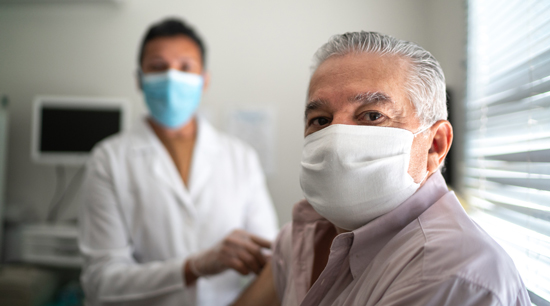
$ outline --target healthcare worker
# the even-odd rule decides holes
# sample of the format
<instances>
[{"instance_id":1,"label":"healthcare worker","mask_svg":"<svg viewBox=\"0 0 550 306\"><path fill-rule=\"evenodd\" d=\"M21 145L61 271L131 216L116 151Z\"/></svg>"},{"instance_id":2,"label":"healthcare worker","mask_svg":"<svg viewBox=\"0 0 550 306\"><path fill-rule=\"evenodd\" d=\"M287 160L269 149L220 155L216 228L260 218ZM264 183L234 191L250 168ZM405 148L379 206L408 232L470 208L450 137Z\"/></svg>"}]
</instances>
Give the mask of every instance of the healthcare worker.
<instances>
[{"instance_id":1,"label":"healthcare worker","mask_svg":"<svg viewBox=\"0 0 550 306\"><path fill-rule=\"evenodd\" d=\"M227 305L237 296L244 284L243 275L259 272L267 261L263 248L268 248L277 231L277 222L257 156L251 148L238 140L218 132L203 118L196 116L196 110L210 78L205 70L205 47L195 31L179 20L169 19L152 26L144 37L139 57L139 83L149 110L149 116L141 121L131 130L105 140L95 148L87 167L83 189L83 203L80 215L80 248L85 260L81 278L88 305Z\"/></svg>"}]
</instances>

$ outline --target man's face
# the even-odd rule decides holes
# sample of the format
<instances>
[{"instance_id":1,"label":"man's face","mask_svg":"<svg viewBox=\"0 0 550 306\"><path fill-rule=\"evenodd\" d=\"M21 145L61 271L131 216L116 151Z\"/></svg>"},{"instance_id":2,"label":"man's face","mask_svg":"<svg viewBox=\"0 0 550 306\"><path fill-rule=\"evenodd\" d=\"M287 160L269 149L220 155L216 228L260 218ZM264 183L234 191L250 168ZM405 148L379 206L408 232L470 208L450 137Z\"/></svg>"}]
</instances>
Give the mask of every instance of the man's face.
<instances>
[{"instance_id":1,"label":"man's face","mask_svg":"<svg viewBox=\"0 0 550 306\"><path fill-rule=\"evenodd\" d=\"M154 73L163 72L169 69L179 70L183 72L198 74L203 73L202 59L200 50L198 46L193 40L186 36L182 35L167 37L159 37L147 42L144 48L142 63L141 64L143 73Z\"/></svg>"},{"instance_id":2,"label":"man's face","mask_svg":"<svg viewBox=\"0 0 550 306\"><path fill-rule=\"evenodd\" d=\"M421 128L420 122L415 115L415 110L407 95L405 87L410 63L405 59L395 56L382 56L374 54L349 54L344 56L334 56L328 59L320 65L311 78L306 109L305 136L320 130L333 124L364 125L406 129L414 133ZM411 156L408 172L418 184L426 174L428 154L433 136L424 136L420 134L413 141Z\"/></svg>"}]
</instances>

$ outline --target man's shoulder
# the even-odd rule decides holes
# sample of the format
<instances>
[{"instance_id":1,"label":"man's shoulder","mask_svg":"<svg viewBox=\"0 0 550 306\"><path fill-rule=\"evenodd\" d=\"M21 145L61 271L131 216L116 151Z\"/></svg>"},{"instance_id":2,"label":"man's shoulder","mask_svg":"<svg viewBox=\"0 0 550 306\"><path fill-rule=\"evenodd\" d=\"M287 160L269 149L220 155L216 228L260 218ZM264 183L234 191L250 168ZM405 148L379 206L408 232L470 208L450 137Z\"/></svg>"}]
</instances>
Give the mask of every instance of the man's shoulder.
<instances>
[{"instance_id":1,"label":"man's shoulder","mask_svg":"<svg viewBox=\"0 0 550 306\"><path fill-rule=\"evenodd\" d=\"M510 300L505 296L517 293L523 286L520 276L511 258L500 245L476 224L465 212L453 193L448 193L425 212L418 219L419 229L424 237L422 268L422 279L433 279L458 278L464 281L484 288L503 299Z\"/></svg>"},{"instance_id":2,"label":"man's shoulder","mask_svg":"<svg viewBox=\"0 0 550 306\"><path fill-rule=\"evenodd\" d=\"M496 265L503 267L510 266L515 268L511 259L500 245L482 229L467 215L465 211L459 203L454 193L450 192L443 197L422 214L418 217L419 228L425 238L424 249L425 255L429 259L437 259L432 257L436 257L440 255L445 255L441 260L450 264L456 265L461 268L477 267L479 265L489 267ZM438 262L434 261L434 265Z\"/></svg>"},{"instance_id":3,"label":"man's shoulder","mask_svg":"<svg viewBox=\"0 0 550 306\"><path fill-rule=\"evenodd\" d=\"M282 227L275 240L272 247L272 258L271 262L275 286L280 299L282 300L290 272L292 260L291 261L292 245L292 223L289 222Z\"/></svg>"},{"instance_id":4,"label":"man's shoulder","mask_svg":"<svg viewBox=\"0 0 550 306\"><path fill-rule=\"evenodd\" d=\"M314 255L314 250L315 232L320 229L333 226L330 222L318 214L308 202L304 199L295 204L293 208L293 212L292 221L283 226L278 235L273 245L274 259L280 260L277 272L288 273L292 268L291 263L297 249L307 258L309 255L312 259Z\"/></svg>"},{"instance_id":5,"label":"man's shoulder","mask_svg":"<svg viewBox=\"0 0 550 306\"><path fill-rule=\"evenodd\" d=\"M92 159L95 159L103 157L108 157L112 158L118 156L123 158L129 154L127 153L133 150L131 149L137 145L146 146L146 140L144 136L139 134L139 133L135 127L134 128L112 135L104 139L98 143L94 147L92 151Z\"/></svg>"},{"instance_id":6,"label":"man's shoulder","mask_svg":"<svg viewBox=\"0 0 550 306\"><path fill-rule=\"evenodd\" d=\"M285 262L285 265L280 265L280 268L284 266L284 270L290 269L290 266L288 265L291 261L293 245L293 234L299 234L303 235L305 234L302 230L304 224L314 222L317 216L319 216L313 209L309 203L304 199L296 203L293 208L293 220L284 225L279 232L273 246L274 258L278 258L282 263ZM294 233L295 227L300 233Z\"/></svg>"},{"instance_id":7,"label":"man's shoulder","mask_svg":"<svg viewBox=\"0 0 550 306\"><path fill-rule=\"evenodd\" d=\"M264 175L260 159L256 151L248 144L234 136L218 131L211 127L209 141L211 143L204 143L202 147L207 152L211 152L210 157L211 161L219 164L223 164L234 175L258 182L257 178Z\"/></svg>"},{"instance_id":8,"label":"man's shoulder","mask_svg":"<svg viewBox=\"0 0 550 306\"><path fill-rule=\"evenodd\" d=\"M199 129L204 129L198 133L204 132L206 136L205 139L210 142L210 145L215 145L226 154L230 154L240 156L254 156L256 159L256 153L254 149L248 144L235 136L218 130L211 125L207 120L201 117Z\"/></svg>"},{"instance_id":9,"label":"man's shoulder","mask_svg":"<svg viewBox=\"0 0 550 306\"><path fill-rule=\"evenodd\" d=\"M292 238L292 223L290 222L282 226L273 244L273 253L277 254L281 257L286 257L291 254L292 242L291 244Z\"/></svg>"}]
</instances>

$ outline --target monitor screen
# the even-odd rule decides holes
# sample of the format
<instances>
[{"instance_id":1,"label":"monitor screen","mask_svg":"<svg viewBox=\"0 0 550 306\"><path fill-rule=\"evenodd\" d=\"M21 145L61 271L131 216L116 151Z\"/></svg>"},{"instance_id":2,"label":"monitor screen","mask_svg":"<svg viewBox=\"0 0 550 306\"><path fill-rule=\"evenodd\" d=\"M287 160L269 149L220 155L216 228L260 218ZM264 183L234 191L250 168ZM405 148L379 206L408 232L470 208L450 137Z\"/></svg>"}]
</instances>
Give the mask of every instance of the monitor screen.
<instances>
[{"instance_id":1,"label":"monitor screen","mask_svg":"<svg viewBox=\"0 0 550 306\"><path fill-rule=\"evenodd\" d=\"M40 152L90 152L99 141L120 131L121 123L121 110L68 109L51 106L42 108L41 115Z\"/></svg>"},{"instance_id":2,"label":"monitor screen","mask_svg":"<svg viewBox=\"0 0 550 306\"><path fill-rule=\"evenodd\" d=\"M94 146L102 140L123 130L126 124L128 102L123 99L64 97L37 97L34 102L33 117L33 129L31 149L31 156L34 162L52 164L82 164L86 162Z\"/></svg>"}]
</instances>

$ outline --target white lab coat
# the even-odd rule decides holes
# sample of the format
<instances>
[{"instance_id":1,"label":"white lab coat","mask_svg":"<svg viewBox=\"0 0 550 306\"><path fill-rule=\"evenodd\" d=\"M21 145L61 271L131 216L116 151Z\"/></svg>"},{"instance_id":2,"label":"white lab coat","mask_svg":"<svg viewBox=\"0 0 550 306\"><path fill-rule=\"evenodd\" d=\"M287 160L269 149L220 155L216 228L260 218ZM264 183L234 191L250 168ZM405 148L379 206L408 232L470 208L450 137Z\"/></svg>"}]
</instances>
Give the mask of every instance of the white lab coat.
<instances>
[{"instance_id":1,"label":"white lab coat","mask_svg":"<svg viewBox=\"0 0 550 306\"><path fill-rule=\"evenodd\" d=\"M190 255L213 246L233 230L240 228L271 240L275 237L277 230L276 218L257 156L248 146L236 139L219 133L202 118L198 118L198 133L190 170L189 189L186 188L169 154L151 128L142 120L132 130L105 140L95 148L87 167L83 189L83 203L80 215L80 248L85 260L81 278L88 304L93 305L227 305L236 297L243 286L243 278L233 271L227 271L219 275L199 279L197 285L186 287L181 273L185 259Z\"/></svg>"}]
</instances>

